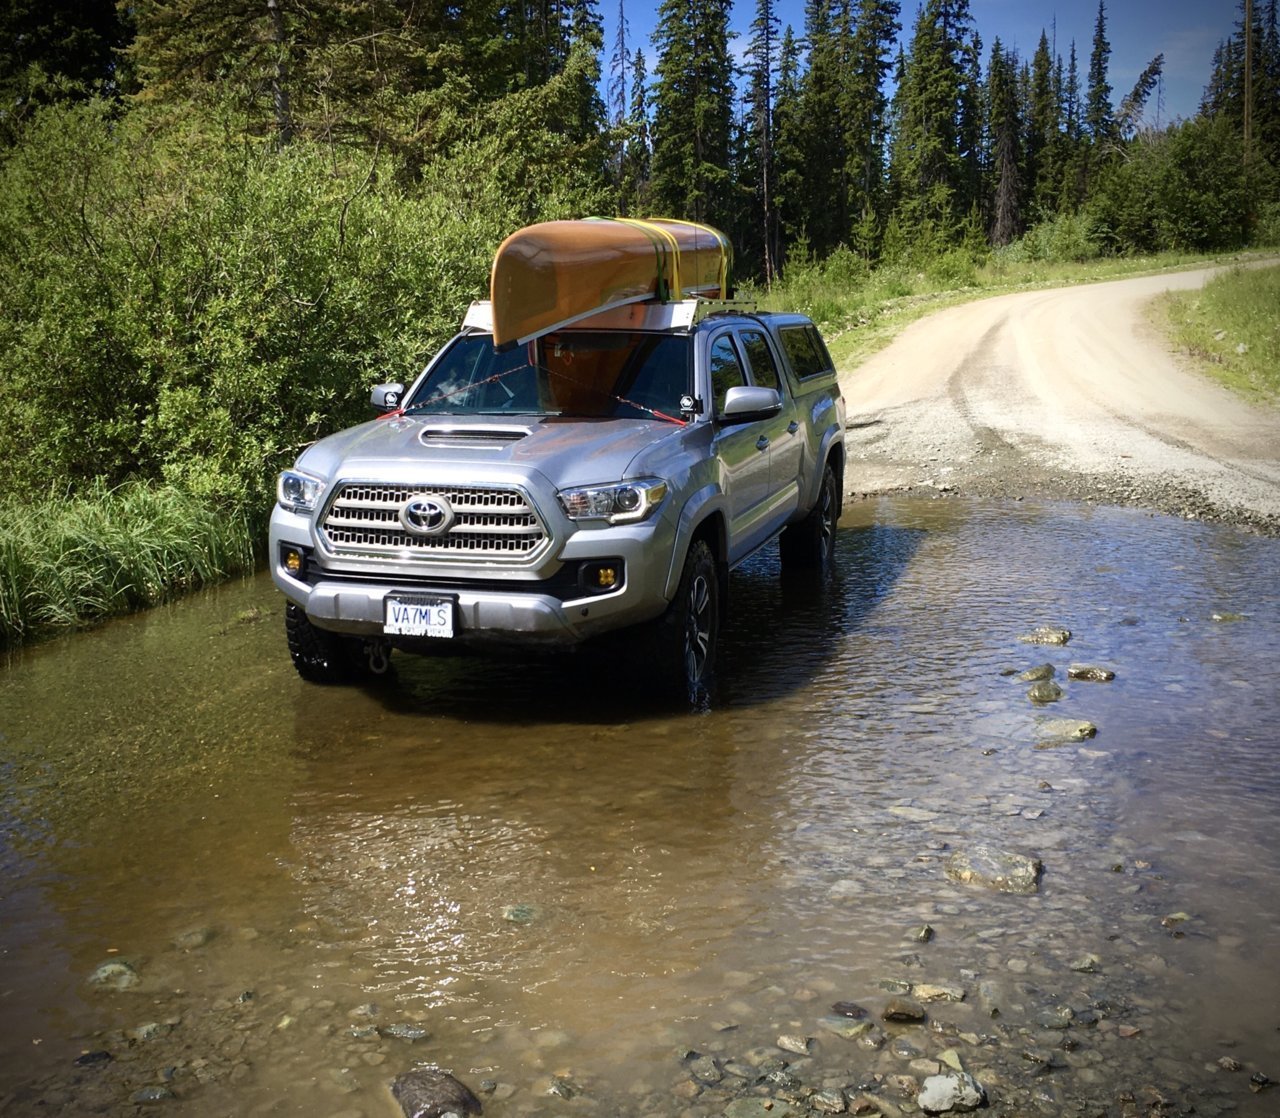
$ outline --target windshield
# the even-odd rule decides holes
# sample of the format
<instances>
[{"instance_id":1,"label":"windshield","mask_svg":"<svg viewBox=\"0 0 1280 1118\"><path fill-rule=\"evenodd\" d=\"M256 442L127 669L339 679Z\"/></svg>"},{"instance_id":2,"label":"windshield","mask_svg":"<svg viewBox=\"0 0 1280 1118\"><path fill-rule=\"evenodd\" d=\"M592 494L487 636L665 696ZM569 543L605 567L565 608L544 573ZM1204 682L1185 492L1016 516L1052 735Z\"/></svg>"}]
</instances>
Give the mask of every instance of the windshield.
<instances>
[{"instance_id":1,"label":"windshield","mask_svg":"<svg viewBox=\"0 0 1280 1118\"><path fill-rule=\"evenodd\" d=\"M690 338L680 335L614 331L566 331L502 352L496 352L490 335L468 335L457 338L441 356L404 408L407 414L493 414L550 415L577 418L647 418L681 423L681 399L690 392Z\"/></svg>"}]
</instances>

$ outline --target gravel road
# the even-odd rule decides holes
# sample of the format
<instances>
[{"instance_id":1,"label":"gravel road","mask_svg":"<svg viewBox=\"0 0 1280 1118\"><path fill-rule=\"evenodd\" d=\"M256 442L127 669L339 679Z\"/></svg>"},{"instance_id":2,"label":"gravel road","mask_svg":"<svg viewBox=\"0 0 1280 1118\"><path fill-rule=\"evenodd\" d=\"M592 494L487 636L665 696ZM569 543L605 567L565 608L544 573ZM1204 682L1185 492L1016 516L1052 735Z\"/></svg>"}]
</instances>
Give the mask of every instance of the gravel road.
<instances>
[{"instance_id":1,"label":"gravel road","mask_svg":"<svg viewBox=\"0 0 1280 1118\"><path fill-rule=\"evenodd\" d=\"M1280 407L1248 403L1191 368L1147 321L1147 303L1163 292L1201 287L1213 268L1075 287L1010 294L950 308L913 323L887 348L840 377L849 410L847 494L854 498L904 492L1020 499L1034 497L1142 507L1180 516L1231 523L1280 537Z\"/></svg>"}]
</instances>

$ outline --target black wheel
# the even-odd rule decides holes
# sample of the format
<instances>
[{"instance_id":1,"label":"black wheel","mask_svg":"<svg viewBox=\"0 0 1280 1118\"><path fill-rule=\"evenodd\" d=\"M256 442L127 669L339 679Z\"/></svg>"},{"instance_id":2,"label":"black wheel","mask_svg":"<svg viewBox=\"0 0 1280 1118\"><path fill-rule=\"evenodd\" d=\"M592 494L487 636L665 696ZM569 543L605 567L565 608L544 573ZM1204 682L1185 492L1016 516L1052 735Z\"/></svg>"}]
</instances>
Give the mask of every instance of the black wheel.
<instances>
[{"instance_id":1,"label":"black wheel","mask_svg":"<svg viewBox=\"0 0 1280 1118\"><path fill-rule=\"evenodd\" d=\"M674 690L694 704L700 703L709 693L714 673L720 626L720 589L716 561L710 548L704 540L696 540L688 552L676 597L658 623L659 646L657 653L659 670L671 681Z\"/></svg>"},{"instance_id":2,"label":"black wheel","mask_svg":"<svg viewBox=\"0 0 1280 1118\"><path fill-rule=\"evenodd\" d=\"M841 504L838 478L829 462L824 469L817 500L805 519L785 529L780 539L781 559L785 568L825 572L833 566L837 526Z\"/></svg>"},{"instance_id":3,"label":"black wheel","mask_svg":"<svg viewBox=\"0 0 1280 1118\"><path fill-rule=\"evenodd\" d=\"M337 684L356 682L370 675L370 662L365 653L366 642L319 629L311 623L302 609L290 601L285 608L285 634L292 661L299 675L310 683ZM380 665L387 663L384 654Z\"/></svg>"}]
</instances>

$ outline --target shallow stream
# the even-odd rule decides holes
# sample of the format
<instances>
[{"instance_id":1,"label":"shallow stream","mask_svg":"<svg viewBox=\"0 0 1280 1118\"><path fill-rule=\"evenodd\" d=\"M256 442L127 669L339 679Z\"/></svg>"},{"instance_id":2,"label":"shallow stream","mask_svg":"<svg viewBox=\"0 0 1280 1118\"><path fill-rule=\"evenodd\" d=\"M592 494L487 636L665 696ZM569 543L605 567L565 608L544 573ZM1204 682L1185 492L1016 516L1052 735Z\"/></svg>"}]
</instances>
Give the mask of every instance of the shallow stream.
<instances>
[{"instance_id":1,"label":"shallow stream","mask_svg":"<svg viewBox=\"0 0 1280 1118\"><path fill-rule=\"evenodd\" d=\"M734 574L720 696L703 714L657 709L634 661L397 659L397 680L376 690L322 689L297 680L283 643L281 602L265 575L15 655L0 671L0 1109L2 1114L132 1113L147 1100L174 1114L395 1115L389 1080L419 1064L446 1067L482 1096L486 1115L721 1115L740 1098L770 1098L773 1117L835 1109L913 1113L913 1087L953 1057L985 1087L993 1113L1280 1113L1280 984L1280 669L1280 542L1131 511L1057 505L885 500L849 509L839 532L837 578L825 591L781 581L775 549ZM948 858L982 846L1041 860L1039 892L1021 896L950 880ZM1061 699L1035 704L1019 672L1051 663ZM923 1023L881 1021L888 1000L906 994L923 1004ZM863 1007L873 1025L852 1037L830 1010L837 1001ZM1050 719L1092 722L1097 737L1062 744ZM1020 641L1042 624L1071 630L1065 647ZM1073 663L1115 672L1110 683L1068 679Z\"/></svg>"}]
</instances>

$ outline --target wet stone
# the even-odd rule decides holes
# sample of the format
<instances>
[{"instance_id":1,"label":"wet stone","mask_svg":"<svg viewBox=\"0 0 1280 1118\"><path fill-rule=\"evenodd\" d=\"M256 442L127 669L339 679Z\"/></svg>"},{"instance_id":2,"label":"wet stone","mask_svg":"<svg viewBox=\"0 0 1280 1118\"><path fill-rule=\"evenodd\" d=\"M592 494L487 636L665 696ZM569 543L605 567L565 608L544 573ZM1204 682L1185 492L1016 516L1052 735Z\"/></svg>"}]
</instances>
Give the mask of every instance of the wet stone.
<instances>
[{"instance_id":1,"label":"wet stone","mask_svg":"<svg viewBox=\"0 0 1280 1118\"><path fill-rule=\"evenodd\" d=\"M1115 672L1098 666L1078 664L1071 664L1068 669L1068 679L1089 682L1109 682L1115 679Z\"/></svg>"},{"instance_id":2,"label":"wet stone","mask_svg":"<svg viewBox=\"0 0 1280 1118\"><path fill-rule=\"evenodd\" d=\"M173 947L178 950L186 951L198 949L206 946L215 938L216 932L211 926L202 926L186 930L173 939Z\"/></svg>"},{"instance_id":3,"label":"wet stone","mask_svg":"<svg viewBox=\"0 0 1280 1118\"><path fill-rule=\"evenodd\" d=\"M843 1017L854 1019L866 1018L867 1014L867 1010L860 1005L856 1003L848 1001L838 1001L832 1005L831 1009L833 1014Z\"/></svg>"},{"instance_id":4,"label":"wet stone","mask_svg":"<svg viewBox=\"0 0 1280 1118\"><path fill-rule=\"evenodd\" d=\"M847 1103L842 1091L836 1090L820 1090L809 1097L807 1101L810 1108L819 1113L828 1114L841 1114L847 1111Z\"/></svg>"},{"instance_id":5,"label":"wet stone","mask_svg":"<svg viewBox=\"0 0 1280 1118\"><path fill-rule=\"evenodd\" d=\"M384 1037L406 1041L411 1043L427 1039L430 1035L428 1030L424 1027L416 1024L404 1023L398 1023L383 1027L378 1030L379 1034Z\"/></svg>"},{"instance_id":6,"label":"wet stone","mask_svg":"<svg viewBox=\"0 0 1280 1118\"><path fill-rule=\"evenodd\" d=\"M928 943L933 939L935 932L933 927L927 923L917 927L912 930L910 937L914 942L921 943Z\"/></svg>"},{"instance_id":7,"label":"wet stone","mask_svg":"<svg viewBox=\"0 0 1280 1118\"><path fill-rule=\"evenodd\" d=\"M932 1076L924 1080L916 1102L926 1114L940 1114L956 1112L972 1112L986 1103L986 1092L974 1077L966 1073L951 1073L944 1075Z\"/></svg>"},{"instance_id":8,"label":"wet stone","mask_svg":"<svg viewBox=\"0 0 1280 1118\"><path fill-rule=\"evenodd\" d=\"M1031 683L1052 680L1056 673L1055 667L1050 663L1044 663L1021 672L1017 677L1019 681Z\"/></svg>"},{"instance_id":9,"label":"wet stone","mask_svg":"<svg viewBox=\"0 0 1280 1118\"><path fill-rule=\"evenodd\" d=\"M1060 686L1050 681L1042 681L1034 684L1028 689L1027 696L1030 701L1036 704L1046 704L1059 701L1063 696L1064 692Z\"/></svg>"},{"instance_id":10,"label":"wet stone","mask_svg":"<svg viewBox=\"0 0 1280 1118\"><path fill-rule=\"evenodd\" d=\"M1072 634L1070 630L1062 627L1044 625L1038 627L1029 633L1018 636L1019 641L1026 643L1042 645L1065 645L1070 641Z\"/></svg>"},{"instance_id":11,"label":"wet stone","mask_svg":"<svg viewBox=\"0 0 1280 1118\"><path fill-rule=\"evenodd\" d=\"M920 1022L926 1019L926 1011L920 1003L910 998L899 996L890 999L881 1014L882 1018L887 1021L904 1022Z\"/></svg>"},{"instance_id":12,"label":"wet stone","mask_svg":"<svg viewBox=\"0 0 1280 1118\"><path fill-rule=\"evenodd\" d=\"M133 1102L139 1104L148 1104L159 1103L174 1099L174 1093L169 1088L162 1086L149 1086L136 1091L131 1097Z\"/></svg>"},{"instance_id":13,"label":"wet stone","mask_svg":"<svg viewBox=\"0 0 1280 1118\"><path fill-rule=\"evenodd\" d=\"M868 1032L873 1026L871 1021L864 1019L859 1020L837 1015L828 1015L820 1019L818 1023L824 1030L844 1039L852 1040Z\"/></svg>"},{"instance_id":14,"label":"wet stone","mask_svg":"<svg viewBox=\"0 0 1280 1118\"><path fill-rule=\"evenodd\" d=\"M88 980L89 985L108 990L120 991L132 988L140 982L140 978L133 966L122 960L112 960L102 964L93 971Z\"/></svg>"},{"instance_id":15,"label":"wet stone","mask_svg":"<svg viewBox=\"0 0 1280 1118\"><path fill-rule=\"evenodd\" d=\"M1038 892L1040 875L1043 867L1039 859L1004 851L985 845L978 845L967 851L957 852L949 857L944 870L951 880L964 884L975 884L1007 893L1030 894Z\"/></svg>"},{"instance_id":16,"label":"wet stone","mask_svg":"<svg viewBox=\"0 0 1280 1118\"><path fill-rule=\"evenodd\" d=\"M808 1055L810 1051L811 1038L795 1034L785 1034L778 1037L776 1043L778 1047L785 1051L800 1055Z\"/></svg>"},{"instance_id":17,"label":"wet stone","mask_svg":"<svg viewBox=\"0 0 1280 1118\"><path fill-rule=\"evenodd\" d=\"M962 988L957 986L923 983L915 986L913 990L913 995L922 1002L933 1002L940 1001L959 1002L964 1000L967 992Z\"/></svg>"},{"instance_id":18,"label":"wet stone","mask_svg":"<svg viewBox=\"0 0 1280 1118\"><path fill-rule=\"evenodd\" d=\"M440 1118L449 1113L461 1115L482 1113L482 1105L471 1090L450 1074L436 1068L421 1068L402 1074L393 1080L391 1090L406 1118Z\"/></svg>"}]
</instances>

